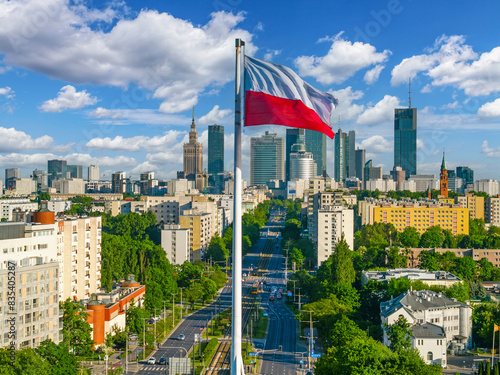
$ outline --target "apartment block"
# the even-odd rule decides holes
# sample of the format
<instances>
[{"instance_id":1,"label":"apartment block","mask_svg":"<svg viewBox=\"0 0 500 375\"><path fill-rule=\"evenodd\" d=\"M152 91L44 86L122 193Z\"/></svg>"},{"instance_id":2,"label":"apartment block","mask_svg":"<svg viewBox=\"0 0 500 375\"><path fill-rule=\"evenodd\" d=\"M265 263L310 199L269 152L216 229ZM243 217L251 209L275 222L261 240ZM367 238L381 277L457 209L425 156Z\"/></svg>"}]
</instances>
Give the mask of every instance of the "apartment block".
<instances>
[{"instance_id":1,"label":"apartment block","mask_svg":"<svg viewBox=\"0 0 500 375\"><path fill-rule=\"evenodd\" d=\"M27 198L12 198L8 199L4 199L0 200L0 205L1 219L5 219L7 221L13 221L13 216L12 214L14 210L19 210L24 213L32 212L38 209L38 205L36 202L32 202Z\"/></svg>"},{"instance_id":2,"label":"apartment block","mask_svg":"<svg viewBox=\"0 0 500 375\"><path fill-rule=\"evenodd\" d=\"M205 212L200 212L196 210L185 210L179 219L180 226L185 229L189 229L190 243L190 261L193 262L196 260L201 259L208 247L211 238L212 228L212 214Z\"/></svg>"},{"instance_id":3,"label":"apartment block","mask_svg":"<svg viewBox=\"0 0 500 375\"><path fill-rule=\"evenodd\" d=\"M171 264L176 264L181 265L186 261L190 261L191 257L190 234L190 229L181 227L180 225L165 225L163 230L161 232L161 245L165 252L167 258Z\"/></svg>"},{"instance_id":4,"label":"apartment block","mask_svg":"<svg viewBox=\"0 0 500 375\"><path fill-rule=\"evenodd\" d=\"M389 269L382 271L362 271L361 278L362 285L366 285L371 280L379 282L388 282L393 279L406 278L413 281L419 280L430 286L435 285L439 285L449 287L458 282L462 281L460 278L446 271L430 271L417 268L398 268L394 269Z\"/></svg>"},{"instance_id":5,"label":"apartment block","mask_svg":"<svg viewBox=\"0 0 500 375\"><path fill-rule=\"evenodd\" d=\"M419 258L420 253L425 251L430 252L437 252L443 254L446 252L450 252L454 253L458 257L470 257L476 261L478 261L484 258L490 262L496 267L500 267L500 249L473 249L451 248L410 248L410 252L408 262L408 267L418 267L420 263Z\"/></svg>"},{"instance_id":6,"label":"apartment block","mask_svg":"<svg viewBox=\"0 0 500 375\"><path fill-rule=\"evenodd\" d=\"M463 196L459 196L455 198L455 203L459 204L461 207L469 209L469 219L485 219L485 198L473 195L468 193Z\"/></svg>"},{"instance_id":7,"label":"apartment block","mask_svg":"<svg viewBox=\"0 0 500 375\"><path fill-rule=\"evenodd\" d=\"M487 198L485 204L485 222L490 224L496 226L500 227L500 195L491 198Z\"/></svg>"}]
</instances>

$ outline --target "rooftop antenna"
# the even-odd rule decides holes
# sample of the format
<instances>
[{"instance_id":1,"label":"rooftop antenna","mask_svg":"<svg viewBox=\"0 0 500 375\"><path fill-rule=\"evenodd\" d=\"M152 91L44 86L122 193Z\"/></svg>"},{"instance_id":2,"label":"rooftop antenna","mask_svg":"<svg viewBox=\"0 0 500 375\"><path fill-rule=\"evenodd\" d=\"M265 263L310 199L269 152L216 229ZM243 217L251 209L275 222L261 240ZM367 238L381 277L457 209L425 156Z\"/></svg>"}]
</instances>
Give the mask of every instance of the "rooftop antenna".
<instances>
[{"instance_id":1,"label":"rooftop antenna","mask_svg":"<svg viewBox=\"0 0 500 375\"><path fill-rule=\"evenodd\" d=\"M409 108L411 108L411 78L409 78Z\"/></svg>"}]
</instances>

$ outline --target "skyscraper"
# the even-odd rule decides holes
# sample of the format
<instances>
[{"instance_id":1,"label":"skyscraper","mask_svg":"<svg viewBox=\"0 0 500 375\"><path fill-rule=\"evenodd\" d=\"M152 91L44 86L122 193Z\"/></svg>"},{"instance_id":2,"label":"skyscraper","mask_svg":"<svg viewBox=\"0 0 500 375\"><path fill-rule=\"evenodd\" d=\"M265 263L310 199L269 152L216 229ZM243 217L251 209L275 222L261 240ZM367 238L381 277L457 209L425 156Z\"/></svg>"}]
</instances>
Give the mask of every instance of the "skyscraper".
<instances>
[{"instance_id":1,"label":"skyscraper","mask_svg":"<svg viewBox=\"0 0 500 375\"><path fill-rule=\"evenodd\" d=\"M88 180L91 181L98 181L100 178L100 174L99 167L95 165L90 165L88 168Z\"/></svg>"},{"instance_id":2,"label":"skyscraper","mask_svg":"<svg viewBox=\"0 0 500 375\"><path fill-rule=\"evenodd\" d=\"M346 138L346 146L345 150L346 154L345 159L346 157L346 178L356 177L356 161L355 138L355 130L350 130Z\"/></svg>"},{"instance_id":3,"label":"skyscraper","mask_svg":"<svg viewBox=\"0 0 500 375\"><path fill-rule=\"evenodd\" d=\"M317 166L317 170L316 175L326 177L327 165L327 161L326 152L327 148L326 143L327 139L325 134L317 131L307 129L305 132L305 137L306 151L313 154L313 158Z\"/></svg>"},{"instance_id":4,"label":"skyscraper","mask_svg":"<svg viewBox=\"0 0 500 375\"><path fill-rule=\"evenodd\" d=\"M372 167L373 167L372 158L365 163L364 172L364 178L365 184L369 179L369 172Z\"/></svg>"},{"instance_id":5,"label":"skyscraper","mask_svg":"<svg viewBox=\"0 0 500 375\"><path fill-rule=\"evenodd\" d=\"M365 150L361 149L359 149L355 151L355 166L356 164L355 171L355 177L357 177L362 183L363 186L364 184L364 177L365 157Z\"/></svg>"},{"instance_id":6,"label":"skyscraper","mask_svg":"<svg viewBox=\"0 0 500 375\"><path fill-rule=\"evenodd\" d=\"M203 171L203 145L198 142L198 136L195 123L194 116L194 108L193 111L193 116L192 120L191 129L189 133L189 143L184 144L183 149L183 169L185 178L191 181L196 181L196 175L201 175Z\"/></svg>"},{"instance_id":7,"label":"skyscraper","mask_svg":"<svg viewBox=\"0 0 500 375\"><path fill-rule=\"evenodd\" d=\"M212 183L216 188L218 193L222 192L224 178L223 174L224 170L224 127L216 124L208 126L208 173Z\"/></svg>"},{"instance_id":8,"label":"skyscraper","mask_svg":"<svg viewBox=\"0 0 500 375\"><path fill-rule=\"evenodd\" d=\"M75 178L82 179L83 177L83 167L80 165L67 165L67 172L70 172L69 178Z\"/></svg>"},{"instance_id":9,"label":"skyscraper","mask_svg":"<svg viewBox=\"0 0 500 375\"><path fill-rule=\"evenodd\" d=\"M250 170L250 181L251 185L263 185L272 180L285 180L285 161L284 155L285 147L283 138L277 136L277 134L266 131L265 134L260 137L255 137L251 138Z\"/></svg>"},{"instance_id":10,"label":"skyscraper","mask_svg":"<svg viewBox=\"0 0 500 375\"><path fill-rule=\"evenodd\" d=\"M308 180L316 176L316 164L313 158L313 154L306 151L304 142L299 139L298 142L292 146L292 149L290 155L290 180L295 179L299 179Z\"/></svg>"},{"instance_id":11,"label":"skyscraper","mask_svg":"<svg viewBox=\"0 0 500 375\"><path fill-rule=\"evenodd\" d=\"M457 177L462 179L463 180L463 184L462 188L465 190L469 184L474 184L474 171L468 167L462 166L458 166L456 169L456 175Z\"/></svg>"},{"instance_id":12,"label":"skyscraper","mask_svg":"<svg viewBox=\"0 0 500 375\"><path fill-rule=\"evenodd\" d=\"M7 168L9 169L5 169L5 187L6 189L10 189L14 188L14 181L16 178L20 178L20 169L18 168Z\"/></svg>"},{"instance_id":13,"label":"skyscraper","mask_svg":"<svg viewBox=\"0 0 500 375\"><path fill-rule=\"evenodd\" d=\"M119 172L112 173L112 192L115 194L121 194L125 192L126 192L126 185L125 172L121 171L117 171Z\"/></svg>"},{"instance_id":14,"label":"skyscraper","mask_svg":"<svg viewBox=\"0 0 500 375\"><path fill-rule=\"evenodd\" d=\"M410 103L410 108L395 109L394 130L394 166L400 166L405 172L406 179L411 175L417 175L417 108L411 108L411 100Z\"/></svg>"},{"instance_id":15,"label":"skyscraper","mask_svg":"<svg viewBox=\"0 0 500 375\"><path fill-rule=\"evenodd\" d=\"M55 180L62 178L66 178L67 166L67 162L64 160L49 160L48 163L48 183L51 188L52 184L52 181Z\"/></svg>"},{"instance_id":16,"label":"skyscraper","mask_svg":"<svg viewBox=\"0 0 500 375\"><path fill-rule=\"evenodd\" d=\"M299 143L304 143L305 131L304 129L294 128L286 128L285 161L285 177L286 181L291 180L290 173L290 156L292 152L292 146Z\"/></svg>"},{"instance_id":17,"label":"skyscraper","mask_svg":"<svg viewBox=\"0 0 500 375\"><path fill-rule=\"evenodd\" d=\"M341 182L345 180L346 176L346 150L345 152L346 144L346 139L347 135L341 131L340 127L336 134L334 139L335 143L335 151L334 153L335 157L334 164L335 168L334 173L334 177L337 182Z\"/></svg>"}]
</instances>

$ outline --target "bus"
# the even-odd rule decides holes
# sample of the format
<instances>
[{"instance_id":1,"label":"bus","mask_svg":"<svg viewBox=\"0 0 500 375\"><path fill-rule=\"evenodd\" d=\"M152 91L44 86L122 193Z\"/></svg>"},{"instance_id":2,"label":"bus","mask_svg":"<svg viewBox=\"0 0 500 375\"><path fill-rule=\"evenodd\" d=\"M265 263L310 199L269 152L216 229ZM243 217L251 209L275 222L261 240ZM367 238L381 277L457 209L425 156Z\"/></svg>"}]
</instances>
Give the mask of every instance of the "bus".
<instances>
[{"instance_id":1,"label":"bus","mask_svg":"<svg viewBox=\"0 0 500 375\"><path fill-rule=\"evenodd\" d=\"M251 291L252 294L258 294L259 284L259 282L257 281L253 283Z\"/></svg>"}]
</instances>

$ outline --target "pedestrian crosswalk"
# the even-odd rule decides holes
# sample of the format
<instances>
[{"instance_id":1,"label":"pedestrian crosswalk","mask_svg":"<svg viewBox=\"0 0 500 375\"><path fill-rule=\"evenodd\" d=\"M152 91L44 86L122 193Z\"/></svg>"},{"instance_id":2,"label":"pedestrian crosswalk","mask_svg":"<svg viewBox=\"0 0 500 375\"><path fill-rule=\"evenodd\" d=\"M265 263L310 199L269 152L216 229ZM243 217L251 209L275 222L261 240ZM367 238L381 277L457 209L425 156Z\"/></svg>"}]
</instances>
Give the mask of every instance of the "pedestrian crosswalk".
<instances>
[{"instance_id":1,"label":"pedestrian crosswalk","mask_svg":"<svg viewBox=\"0 0 500 375\"><path fill-rule=\"evenodd\" d=\"M142 370L145 371L156 371L165 370L166 367L165 366L157 365L143 365Z\"/></svg>"}]
</instances>

